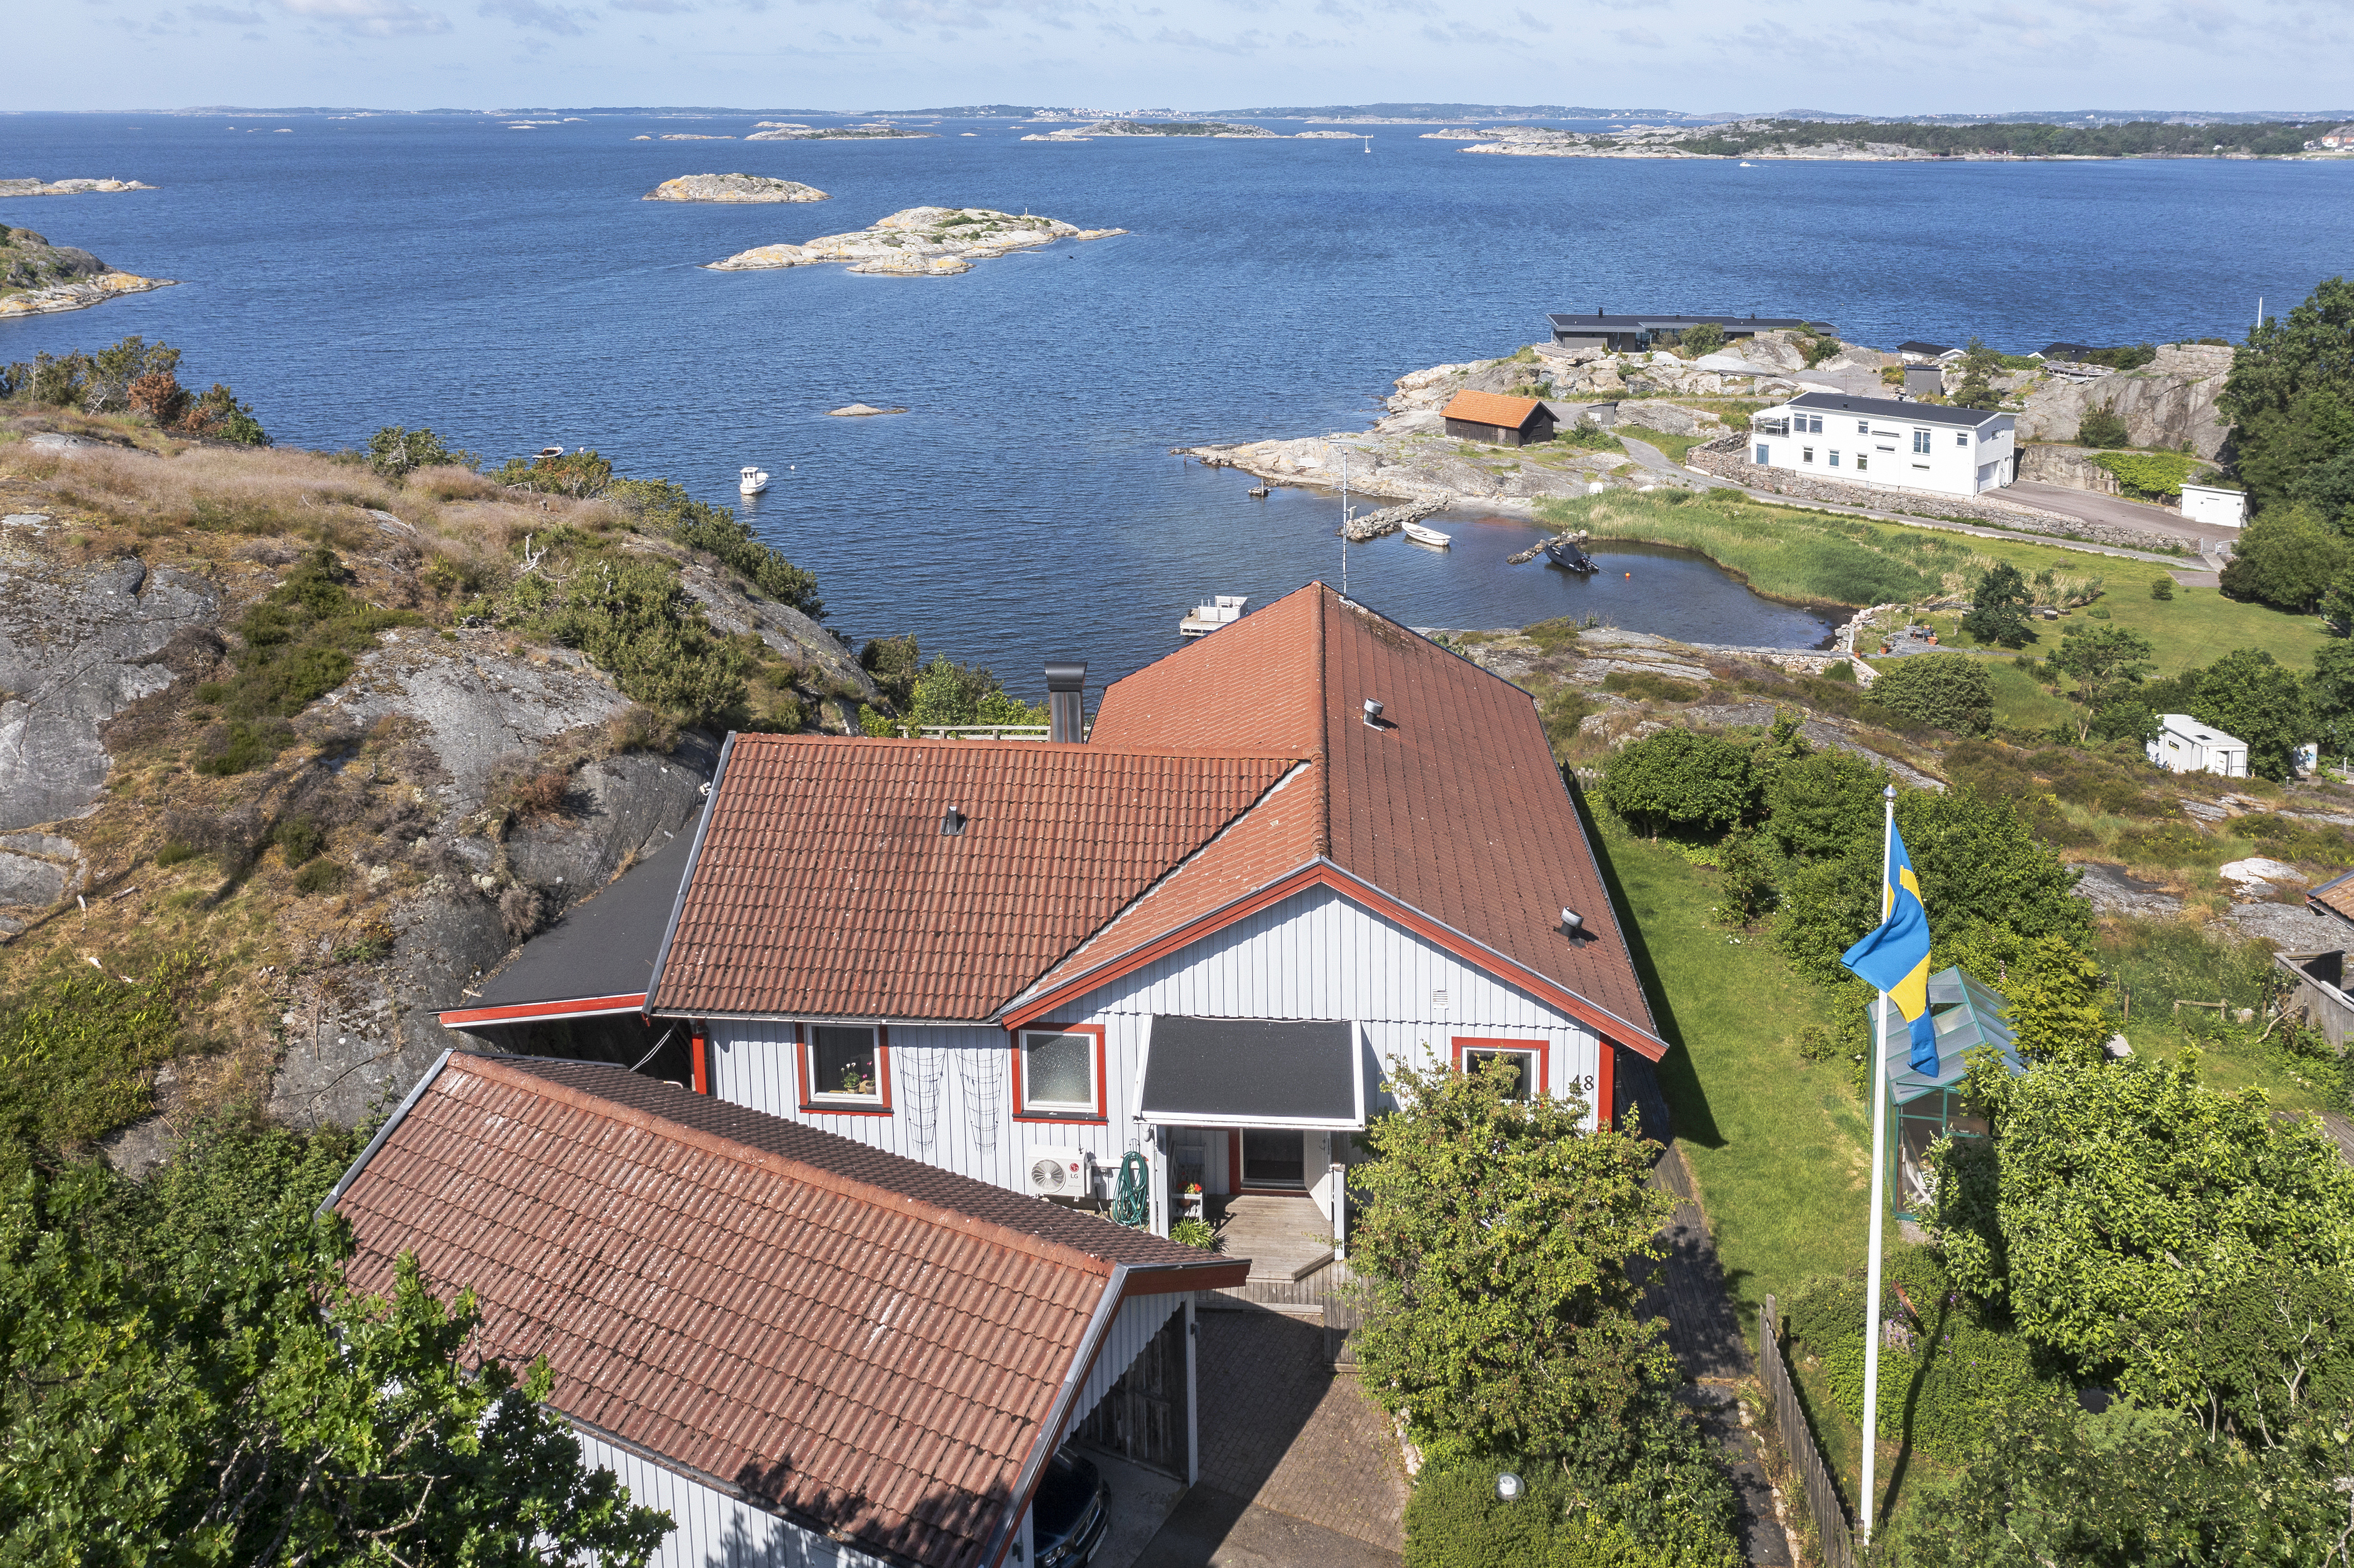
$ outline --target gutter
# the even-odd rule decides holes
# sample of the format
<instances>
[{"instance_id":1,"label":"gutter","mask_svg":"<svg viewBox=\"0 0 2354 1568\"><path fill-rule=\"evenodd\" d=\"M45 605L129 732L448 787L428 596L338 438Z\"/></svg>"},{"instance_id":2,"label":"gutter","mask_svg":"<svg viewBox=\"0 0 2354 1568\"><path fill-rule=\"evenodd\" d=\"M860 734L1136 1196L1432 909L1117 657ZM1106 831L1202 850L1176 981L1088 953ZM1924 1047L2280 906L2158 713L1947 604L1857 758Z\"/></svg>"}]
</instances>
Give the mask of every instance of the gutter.
<instances>
[{"instance_id":1,"label":"gutter","mask_svg":"<svg viewBox=\"0 0 2354 1568\"><path fill-rule=\"evenodd\" d=\"M446 1047L378 1130L368 1144L314 1211L313 1219L322 1218L334 1208L418 1102L433 1085L456 1051Z\"/></svg>"},{"instance_id":2,"label":"gutter","mask_svg":"<svg viewBox=\"0 0 2354 1568\"><path fill-rule=\"evenodd\" d=\"M1013 1533L1026 1513L1045 1465L1059 1445L1059 1436L1081 1389L1101 1351L1102 1343L1124 1298L1129 1269L1126 1264L1115 1264L1078 1349L1056 1393L1045 1421L1011 1489L1006 1512L984 1546L979 1561L991 1568L1000 1568Z\"/></svg>"},{"instance_id":3,"label":"gutter","mask_svg":"<svg viewBox=\"0 0 2354 1568\"><path fill-rule=\"evenodd\" d=\"M725 773L738 735L731 730L724 742L678 888L639 1012L651 1023L654 998L658 994L689 887L692 882L720 793Z\"/></svg>"}]
</instances>

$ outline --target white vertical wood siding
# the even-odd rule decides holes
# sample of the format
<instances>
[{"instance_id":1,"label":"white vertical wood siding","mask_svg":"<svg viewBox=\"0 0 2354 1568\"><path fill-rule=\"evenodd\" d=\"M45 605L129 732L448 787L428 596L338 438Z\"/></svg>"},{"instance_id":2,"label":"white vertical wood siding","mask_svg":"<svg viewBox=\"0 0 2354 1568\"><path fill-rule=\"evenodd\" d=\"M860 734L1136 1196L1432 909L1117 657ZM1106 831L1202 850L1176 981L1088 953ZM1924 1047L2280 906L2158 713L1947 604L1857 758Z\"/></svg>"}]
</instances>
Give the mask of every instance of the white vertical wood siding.
<instances>
[{"instance_id":1,"label":"white vertical wood siding","mask_svg":"<svg viewBox=\"0 0 2354 1568\"><path fill-rule=\"evenodd\" d=\"M1134 1297L1123 1303L1107 1330L1101 1349L1069 1416L1057 1438L1057 1445L1066 1440L1147 1347L1153 1337L1183 1305L1188 1297L1182 1293Z\"/></svg>"},{"instance_id":2,"label":"white vertical wood siding","mask_svg":"<svg viewBox=\"0 0 2354 1568\"><path fill-rule=\"evenodd\" d=\"M708 1028L714 1095L1016 1191L1024 1191L1034 1148L1076 1147L1094 1154L1106 1196L1125 1152L1140 1147L1134 1113L1148 1020L1156 1013L1237 1018L1358 1020L1375 1057L1365 1073L1369 1099L1384 1068L1398 1061L1449 1062L1453 1035L1508 1038L1549 1044L1547 1090L1586 1097L1597 1072L1597 1036L1584 1025L1328 888L1310 889L1105 986L1044 1022L1104 1025L1107 1120L1088 1124L1014 1120L1008 1033L995 1027L889 1025L893 1112L887 1117L801 1111L790 1023L712 1020ZM1349 1139L1332 1139L1332 1159L1352 1158ZM1223 1186L1223 1167L1206 1187Z\"/></svg>"},{"instance_id":3,"label":"white vertical wood siding","mask_svg":"<svg viewBox=\"0 0 2354 1568\"><path fill-rule=\"evenodd\" d=\"M649 1559L649 1568L884 1568L877 1558L839 1544L586 1432L575 1431L584 1457L590 1465L611 1470L629 1490L631 1502L668 1512L674 1526Z\"/></svg>"}]
</instances>

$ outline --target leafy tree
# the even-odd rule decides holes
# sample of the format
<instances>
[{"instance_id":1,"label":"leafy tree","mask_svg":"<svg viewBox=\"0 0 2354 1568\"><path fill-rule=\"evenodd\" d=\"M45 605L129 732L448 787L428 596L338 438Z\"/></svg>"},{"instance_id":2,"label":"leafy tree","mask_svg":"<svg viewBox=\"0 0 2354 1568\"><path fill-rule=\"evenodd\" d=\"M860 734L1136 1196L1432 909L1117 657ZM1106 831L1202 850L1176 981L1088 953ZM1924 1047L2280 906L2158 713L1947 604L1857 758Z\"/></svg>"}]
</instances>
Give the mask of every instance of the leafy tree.
<instances>
[{"instance_id":1,"label":"leafy tree","mask_svg":"<svg viewBox=\"0 0 2354 1568\"><path fill-rule=\"evenodd\" d=\"M2104 404L2087 409L2081 420L2078 439L2080 445L2095 448L2122 448L2129 443L2130 436L2125 420L2114 412L2111 405Z\"/></svg>"},{"instance_id":2,"label":"leafy tree","mask_svg":"<svg viewBox=\"0 0 2354 1568\"><path fill-rule=\"evenodd\" d=\"M1472 1075L1396 1066L1388 1086L1398 1105L1365 1135L1374 1158L1354 1169L1361 1194L1351 1257L1368 1310L1359 1346L1368 1393L1405 1421L1417 1440L1452 1456L1538 1455L1606 1472L1623 1462L1631 1431L1681 1381L1659 1320L1639 1318L1640 1294L1626 1270L1630 1260L1663 1256L1659 1233L1671 1202L1648 1181L1654 1146L1615 1126L1585 1131L1585 1103L1543 1095L1525 1101L1506 1098L1515 1070L1500 1060Z\"/></svg>"},{"instance_id":3,"label":"leafy tree","mask_svg":"<svg viewBox=\"0 0 2354 1568\"><path fill-rule=\"evenodd\" d=\"M2334 579L2354 563L2354 553L2309 510L2298 504L2278 508L2254 519L2246 526L2221 576L2222 590L2227 597L2259 602L2298 614L2313 611Z\"/></svg>"},{"instance_id":4,"label":"leafy tree","mask_svg":"<svg viewBox=\"0 0 2354 1568\"><path fill-rule=\"evenodd\" d=\"M1626 821L1642 822L1655 839L1661 826L1706 832L1730 827L1748 811L1754 792L1750 752L1736 742L1689 729L1670 728L1636 740L1614 754L1606 762L1600 794L1608 808Z\"/></svg>"},{"instance_id":5,"label":"leafy tree","mask_svg":"<svg viewBox=\"0 0 2354 1568\"><path fill-rule=\"evenodd\" d=\"M2260 514L2292 498L2291 493L2308 468L2339 460L2354 449L2354 281L2339 276L2320 282L2304 302L2254 330L2235 356L2219 407L2234 422L2238 469Z\"/></svg>"},{"instance_id":6,"label":"leafy tree","mask_svg":"<svg viewBox=\"0 0 2354 1568\"><path fill-rule=\"evenodd\" d=\"M1992 1143L1955 1143L1943 1155L1935 1222L1956 1284L1975 1296L2005 1302L2022 1332L2087 1377L2109 1379L2141 1404L2230 1414L2244 1378L2202 1336L2201 1315L2241 1286L2274 1287L2302 1278L2339 1291L2354 1261L2354 1175L2316 1123L2275 1121L2261 1089L2226 1095L2200 1085L2193 1066L2138 1056L2115 1065L2054 1058L2017 1077L1989 1057L1973 1061L1967 1084L1993 1123ZM2235 1425L2262 1410L2245 1406ZM2241 1354L2259 1352L2242 1337Z\"/></svg>"},{"instance_id":7,"label":"leafy tree","mask_svg":"<svg viewBox=\"0 0 2354 1568\"><path fill-rule=\"evenodd\" d=\"M182 354L161 342L148 345L141 336L132 335L90 356L90 369L81 388L80 405L92 413L119 413L131 411L131 387L151 375L173 378Z\"/></svg>"},{"instance_id":8,"label":"leafy tree","mask_svg":"<svg viewBox=\"0 0 2354 1568\"><path fill-rule=\"evenodd\" d=\"M2152 580L2149 590L2150 598L2158 601L2171 601L2175 597L2175 582L2170 575L2161 575Z\"/></svg>"},{"instance_id":9,"label":"leafy tree","mask_svg":"<svg viewBox=\"0 0 2354 1568\"><path fill-rule=\"evenodd\" d=\"M1987 798L1965 784L1945 792L1900 791L1894 810L1920 884L1931 927L1941 942L1959 938L1977 927L2002 927L2021 938L2057 937L2081 948L2090 942L2090 907L2073 892L2078 874L2037 839L2008 798ZM1786 879L1776 932L1777 945L1801 971L1825 981L1840 979L1838 956L1880 920L1883 845L1877 832L1856 838L1840 856L1796 865Z\"/></svg>"},{"instance_id":10,"label":"leafy tree","mask_svg":"<svg viewBox=\"0 0 2354 1568\"><path fill-rule=\"evenodd\" d=\"M2341 641L2328 643L2317 652L2306 684L2307 703L2315 736L2325 753L2343 757L2354 751L2354 642Z\"/></svg>"},{"instance_id":11,"label":"leafy tree","mask_svg":"<svg viewBox=\"0 0 2354 1568\"><path fill-rule=\"evenodd\" d=\"M367 450L368 464L378 474L398 483L419 468L451 465L478 470L482 460L477 453L448 448L436 433L424 428L412 432L398 425L380 428L369 440Z\"/></svg>"},{"instance_id":12,"label":"leafy tree","mask_svg":"<svg viewBox=\"0 0 2354 1568\"><path fill-rule=\"evenodd\" d=\"M2097 961L2061 938L2044 937L2029 945L2023 962L2009 971L2005 982L2006 1020L2022 1054L2032 1060L2053 1060L2095 1064L2103 1060L2103 1045L2115 1028L2097 1001L2108 983Z\"/></svg>"},{"instance_id":13,"label":"leafy tree","mask_svg":"<svg viewBox=\"0 0 2354 1568\"><path fill-rule=\"evenodd\" d=\"M1026 705L1011 696L987 668L959 664L939 654L929 663L914 683L909 722L918 726L958 726L985 725L1039 725L1048 722L1044 706Z\"/></svg>"},{"instance_id":14,"label":"leafy tree","mask_svg":"<svg viewBox=\"0 0 2354 1568\"><path fill-rule=\"evenodd\" d=\"M2196 695L2187 711L2200 722L2234 736L2248 745L2250 771L2279 782L2291 777L2296 751L2313 739L2314 720L2307 705L2306 688L2295 673L2277 663L2267 651L2243 648L2228 653L2200 673Z\"/></svg>"},{"instance_id":15,"label":"leafy tree","mask_svg":"<svg viewBox=\"0 0 2354 1568\"><path fill-rule=\"evenodd\" d=\"M1759 851L1755 835L1744 830L1729 835L1718 852L1718 864L1724 900L1715 912L1716 917L1728 924L1747 927L1771 911L1777 897L1772 859Z\"/></svg>"},{"instance_id":16,"label":"leafy tree","mask_svg":"<svg viewBox=\"0 0 2354 1568\"><path fill-rule=\"evenodd\" d=\"M613 464L592 450L582 449L551 457L511 460L491 477L502 484L579 499L590 498L602 494L613 479Z\"/></svg>"},{"instance_id":17,"label":"leafy tree","mask_svg":"<svg viewBox=\"0 0 2354 1568\"><path fill-rule=\"evenodd\" d=\"M1654 1445L1665 1450L1655 1468L1663 1504L1638 1532L1622 1519L1618 1494L1631 1489L1592 1486L1544 1459L1479 1459L1431 1464L1417 1478L1405 1508L1404 1568L1739 1568L1744 1559L1730 1531L1729 1491L1706 1441L1688 1421L1667 1430L1681 1443ZM1497 1497L1496 1478L1507 1467L1522 1477L1523 1494L1509 1501Z\"/></svg>"},{"instance_id":18,"label":"leafy tree","mask_svg":"<svg viewBox=\"0 0 2354 1568\"><path fill-rule=\"evenodd\" d=\"M1984 736L1992 729L1993 701L1990 679L1981 660L1958 652L1939 652L1910 656L1882 671L1870 690L1872 700L1906 717L1966 736Z\"/></svg>"},{"instance_id":19,"label":"leafy tree","mask_svg":"<svg viewBox=\"0 0 2354 1568\"><path fill-rule=\"evenodd\" d=\"M585 1466L578 1442L546 1404L552 1383L544 1361L521 1372L480 1352L478 1308L470 1291L445 1307L408 1257L387 1300L349 1292L339 1275L352 1246L341 1217L313 1222L309 1193L249 1213L241 1230L172 1275L141 1270L104 1243L111 1176L92 1166L49 1185L28 1176L0 1213L0 1394L8 1462L0 1466L0 1561L39 1564L371 1563L562 1564L595 1552L607 1564L642 1565L671 1524L666 1515L632 1506L610 1473Z\"/></svg>"},{"instance_id":20,"label":"leafy tree","mask_svg":"<svg viewBox=\"0 0 2354 1568\"><path fill-rule=\"evenodd\" d=\"M2288 501L2309 509L2339 535L2354 534L2354 446L2336 457L2305 466L2292 478L2287 489Z\"/></svg>"},{"instance_id":21,"label":"leafy tree","mask_svg":"<svg viewBox=\"0 0 2354 1568\"><path fill-rule=\"evenodd\" d=\"M1973 608L1962 617L1961 628L1980 643L2013 648L2023 647L2031 636L2025 612L2032 601L2026 579L2016 566L2005 561L1991 567L1973 588Z\"/></svg>"},{"instance_id":22,"label":"leafy tree","mask_svg":"<svg viewBox=\"0 0 2354 1568\"><path fill-rule=\"evenodd\" d=\"M1702 323L1683 331L1677 339L1677 346L1682 356L1689 359L1695 359L1718 351L1724 346L1726 340L1722 325L1715 323Z\"/></svg>"},{"instance_id":23,"label":"leafy tree","mask_svg":"<svg viewBox=\"0 0 2354 1568\"><path fill-rule=\"evenodd\" d=\"M198 398L185 418L184 430L192 435L248 446L267 447L273 444L249 405L238 400L228 386L217 382Z\"/></svg>"},{"instance_id":24,"label":"leafy tree","mask_svg":"<svg viewBox=\"0 0 2354 1568\"><path fill-rule=\"evenodd\" d=\"M1796 859L1839 858L1859 842L1879 841L1882 814L1882 791L1887 781L1886 772L1866 759L1848 752L1825 752L1777 768L1764 789L1768 832L1784 855Z\"/></svg>"},{"instance_id":25,"label":"leafy tree","mask_svg":"<svg viewBox=\"0 0 2354 1568\"><path fill-rule=\"evenodd\" d=\"M2071 627L2047 662L2052 668L2073 678L2075 689L2070 695L2079 707L2079 742L2085 740L2096 712L2120 699L2147 674L2156 649L2147 637L2113 623L2101 622Z\"/></svg>"},{"instance_id":26,"label":"leafy tree","mask_svg":"<svg viewBox=\"0 0 2354 1568\"><path fill-rule=\"evenodd\" d=\"M860 652L859 661L893 706L903 713L912 705L915 683L923 668L919 642L915 635L907 634L897 637L870 640Z\"/></svg>"}]
</instances>

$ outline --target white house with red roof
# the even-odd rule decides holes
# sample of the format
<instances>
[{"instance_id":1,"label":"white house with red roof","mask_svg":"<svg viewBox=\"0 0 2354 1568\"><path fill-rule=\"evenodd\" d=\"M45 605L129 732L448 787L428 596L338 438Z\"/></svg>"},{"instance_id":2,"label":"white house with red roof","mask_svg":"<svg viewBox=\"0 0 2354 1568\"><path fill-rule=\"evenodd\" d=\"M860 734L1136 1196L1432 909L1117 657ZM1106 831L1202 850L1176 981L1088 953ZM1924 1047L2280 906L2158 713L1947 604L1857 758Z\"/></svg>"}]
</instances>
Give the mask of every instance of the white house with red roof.
<instances>
[{"instance_id":1,"label":"white house with red roof","mask_svg":"<svg viewBox=\"0 0 2354 1568\"><path fill-rule=\"evenodd\" d=\"M1524 1084L1611 1114L1622 1052L1657 1061L1665 1052L1594 854L1528 693L1331 590L1314 583L1108 687L1083 743L738 735L728 741L649 969L544 982L577 991L445 1012L444 1022L497 1039L502 1024L642 994L648 1046L674 1031L692 1089L1020 1192L1100 1201L1137 1185L1164 1235L1197 1185L1208 1199L1288 1199L1287 1217L1339 1225L1352 1139L1382 1107L1389 1066L1513 1058ZM1256 1260L1262 1271L1299 1272L1280 1251Z\"/></svg>"}]
</instances>

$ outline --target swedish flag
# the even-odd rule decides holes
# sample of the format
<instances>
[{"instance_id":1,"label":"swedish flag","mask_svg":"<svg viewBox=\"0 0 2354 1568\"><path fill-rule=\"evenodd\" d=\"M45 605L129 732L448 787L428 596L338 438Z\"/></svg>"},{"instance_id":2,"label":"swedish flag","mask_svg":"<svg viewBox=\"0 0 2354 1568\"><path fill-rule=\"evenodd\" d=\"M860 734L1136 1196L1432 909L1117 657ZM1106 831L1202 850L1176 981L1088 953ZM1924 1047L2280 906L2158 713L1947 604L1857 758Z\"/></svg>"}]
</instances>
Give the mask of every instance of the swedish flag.
<instances>
[{"instance_id":1,"label":"swedish flag","mask_svg":"<svg viewBox=\"0 0 2354 1568\"><path fill-rule=\"evenodd\" d=\"M1933 1076L1939 1069L1935 1030L1928 1010L1926 990L1932 940L1918 883L1902 837L1892 822L1882 923L1842 954L1844 968L1888 994L1908 1023L1912 1043L1911 1065L1917 1071Z\"/></svg>"}]
</instances>

